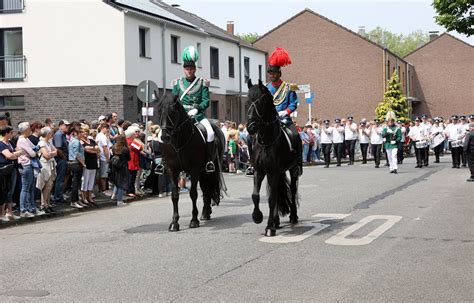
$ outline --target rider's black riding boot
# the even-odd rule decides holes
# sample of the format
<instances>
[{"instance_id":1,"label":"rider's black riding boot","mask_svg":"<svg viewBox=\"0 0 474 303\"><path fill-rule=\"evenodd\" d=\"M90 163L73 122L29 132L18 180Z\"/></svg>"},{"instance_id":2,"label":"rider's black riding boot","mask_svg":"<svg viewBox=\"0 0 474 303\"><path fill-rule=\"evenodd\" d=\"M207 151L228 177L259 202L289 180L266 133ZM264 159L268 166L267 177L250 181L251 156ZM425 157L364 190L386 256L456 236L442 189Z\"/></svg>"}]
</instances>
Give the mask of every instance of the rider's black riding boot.
<instances>
[{"instance_id":1,"label":"rider's black riding boot","mask_svg":"<svg viewBox=\"0 0 474 303\"><path fill-rule=\"evenodd\" d=\"M212 160L213 159L215 155L215 151L216 147L215 148L215 143L214 141L212 142L208 142L206 143L207 151L207 161L205 169L206 173L211 173L215 172L216 169L214 164Z\"/></svg>"}]
</instances>

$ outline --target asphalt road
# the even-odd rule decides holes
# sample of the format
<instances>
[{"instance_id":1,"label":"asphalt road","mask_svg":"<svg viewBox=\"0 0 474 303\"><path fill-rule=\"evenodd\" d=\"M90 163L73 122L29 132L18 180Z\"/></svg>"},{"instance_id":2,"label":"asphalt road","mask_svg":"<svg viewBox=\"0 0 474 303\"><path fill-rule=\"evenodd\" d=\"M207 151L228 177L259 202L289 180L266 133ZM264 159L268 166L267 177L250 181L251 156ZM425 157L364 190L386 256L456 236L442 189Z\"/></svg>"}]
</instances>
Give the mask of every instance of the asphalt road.
<instances>
[{"instance_id":1,"label":"asphalt road","mask_svg":"<svg viewBox=\"0 0 474 303\"><path fill-rule=\"evenodd\" d=\"M167 231L172 213L170 198L152 199L133 203L125 207L83 212L59 219L18 226L0 230L0 302L42 301L47 302L137 302L176 301L180 302L241 301L312 301L327 302L344 301L449 302L474 301L474 184L465 181L468 176L468 169L451 169L448 157L444 157L441 164L432 164L427 168L415 169L412 158L400 166L398 175L388 174L388 168L375 169L372 164L324 168L320 166L306 168L300 182L300 225L293 227L287 225L288 218L282 219L282 227L272 239L263 237L268 208L264 196L261 205L266 219L259 226L253 223L250 216L253 206L251 201L252 179L241 175L225 175L230 194L213 211L212 221L202 223L199 229L189 229L191 206L188 196L180 196L181 231L173 234Z\"/></svg>"}]
</instances>

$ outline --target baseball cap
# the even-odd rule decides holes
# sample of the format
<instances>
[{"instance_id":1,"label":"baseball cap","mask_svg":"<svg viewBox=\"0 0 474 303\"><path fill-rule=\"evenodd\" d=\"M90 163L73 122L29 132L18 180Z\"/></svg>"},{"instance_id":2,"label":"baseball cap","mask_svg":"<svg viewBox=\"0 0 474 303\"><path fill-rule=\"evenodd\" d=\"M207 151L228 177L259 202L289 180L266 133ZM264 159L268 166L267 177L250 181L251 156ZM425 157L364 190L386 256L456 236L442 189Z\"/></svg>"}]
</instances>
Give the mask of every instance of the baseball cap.
<instances>
[{"instance_id":1,"label":"baseball cap","mask_svg":"<svg viewBox=\"0 0 474 303\"><path fill-rule=\"evenodd\" d=\"M65 120L60 120L58 126L59 124L59 126L63 124L67 125L71 125L71 123L69 121Z\"/></svg>"},{"instance_id":2,"label":"baseball cap","mask_svg":"<svg viewBox=\"0 0 474 303\"><path fill-rule=\"evenodd\" d=\"M106 117L104 115L100 115L102 116L99 116L98 121L101 121L105 119Z\"/></svg>"}]
</instances>

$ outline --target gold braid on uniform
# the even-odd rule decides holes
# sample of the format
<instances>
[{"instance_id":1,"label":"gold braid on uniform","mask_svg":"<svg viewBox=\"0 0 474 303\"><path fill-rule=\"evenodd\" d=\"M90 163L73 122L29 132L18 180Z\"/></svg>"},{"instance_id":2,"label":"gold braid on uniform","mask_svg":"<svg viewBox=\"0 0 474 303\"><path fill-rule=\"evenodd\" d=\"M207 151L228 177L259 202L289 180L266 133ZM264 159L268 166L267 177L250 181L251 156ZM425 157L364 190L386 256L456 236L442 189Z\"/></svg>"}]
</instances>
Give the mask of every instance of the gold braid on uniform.
<instances>
[{"instance_id":1,"label":"gold braid on uniform","mask_svg":"<svg viewBox=\"0 0 474 303\"><path fill-rule=\"evenodd\" d=\"M285 83L283 88L280 93L275 99L274 97L274 105L278 105L282 103L286 98L286 96L289 90L289 86L290 87L288 83Z\"/></svg>"},{"instance_id":2,"label":"gold braid on uniform","mask_svg":"<svg viewBox=\"0 0 474 303\"><path fill-rule=\"evenodd\" d=\"M202 79L203 78L199 79L195 85L191 88L187 94L191 95L197 93L200 89L202 85ZM180 88L180 89L182 92L186 91L186 88L184 86L184 81L183 79L179 79L178 81ZM192 84L191 82L190 85Z\"/></svg>"}]
</instances>

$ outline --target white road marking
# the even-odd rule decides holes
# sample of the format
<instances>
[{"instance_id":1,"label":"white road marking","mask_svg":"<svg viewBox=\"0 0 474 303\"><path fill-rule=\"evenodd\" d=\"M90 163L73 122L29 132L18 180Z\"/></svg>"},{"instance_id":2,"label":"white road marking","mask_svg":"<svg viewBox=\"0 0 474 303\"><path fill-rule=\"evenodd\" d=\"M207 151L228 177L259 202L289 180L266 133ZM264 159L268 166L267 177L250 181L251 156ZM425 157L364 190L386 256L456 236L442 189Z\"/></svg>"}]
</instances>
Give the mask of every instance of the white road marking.
<instances>
[{"instance_id":1,"label":"white road marking","mask_svg":"<svg viewBox=\"0 0 474 303\"><path fill-rule=\"evenodd\" d=\"M352 214L343 214L325 213L319 213L321 214L316 214L311 217L314 217L318 218L335 219L343 219L351 215Z\"/></svg>"},{"instance_id":2,"label":"white road marking","mask_svg":"<svg viewBox=\"0 0 474 303\"><path fill-rule=\"evenodd\" d=\"M302 241L308 238L314 234L330 226L329 224L314 223L308 222L310 223L302 223L295 226L296 227L311 227L311 229L299 235L289 235L292 229L287 228L283 228L277 232L281 233L273 237L263 237L258 240L265 243L284 244L298 242Z\"/></svg>"},{"instance_id":3,"label":"white road marking","mask_svg":"<svg viewBox=\"0 0 474 303\"><path fill-rule=\"evenodd\" d=\"M325 241L325 243L335 245L354 246L365 245L369 244L402 219L402 216L380 215L372 215L364 218L358 222L348 227L336 235L332 237ZM367 224L373 221L380 219L386 220L387 221L381 225L367 235L361 238L355 239L348 239L347 237L353 233Z\"/></svg>"}]
</instances>

